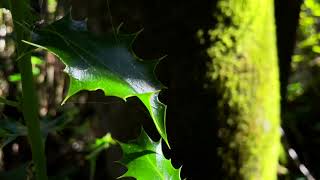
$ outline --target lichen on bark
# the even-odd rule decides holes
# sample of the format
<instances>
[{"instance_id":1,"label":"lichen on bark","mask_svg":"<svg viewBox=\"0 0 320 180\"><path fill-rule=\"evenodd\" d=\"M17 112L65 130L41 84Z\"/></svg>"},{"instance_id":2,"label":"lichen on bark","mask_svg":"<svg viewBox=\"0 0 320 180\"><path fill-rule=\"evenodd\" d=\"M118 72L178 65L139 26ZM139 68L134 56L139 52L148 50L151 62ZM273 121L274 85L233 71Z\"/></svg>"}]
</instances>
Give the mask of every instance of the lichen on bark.
<instances>
[{"instance_id":1,"label":"lichen on bark","mask_svg":"<svg viewBox=\"0 0 320 180\"><path fill-rule=\"evenodd\" d=\"M276 49L276 37L274 17L274 9L273 0L219 0L215 8L213 15L215 21L215 25L212 29L208 31L210 46L207 50L208 55L212 61L208 65L208 76L219 98L218 105L218 109L219 129L218 134L221 141L221 145L217 151L222 160L223 174L226 179L256 179L269 180L276 179L276 175L280 142L280 100L279 77Z\"/></svg>"}]
</instances>

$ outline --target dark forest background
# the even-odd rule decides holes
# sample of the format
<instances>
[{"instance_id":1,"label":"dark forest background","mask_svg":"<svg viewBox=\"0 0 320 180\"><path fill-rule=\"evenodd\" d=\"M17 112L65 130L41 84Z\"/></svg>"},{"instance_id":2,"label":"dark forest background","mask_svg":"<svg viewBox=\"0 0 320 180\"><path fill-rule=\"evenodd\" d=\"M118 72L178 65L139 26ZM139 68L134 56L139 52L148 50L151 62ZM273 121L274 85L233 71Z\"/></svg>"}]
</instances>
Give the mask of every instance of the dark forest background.
<instances>
[{"instance_id":1,"label":"dark forest background","mask_svg":"<svg viewBox=\"0 0 320 180\"><path fill-rule=\"evenodd\" d=\"M166 157L171 158L175 168L183 165L182 177L189 179L222 179L219 171L221 164L216 152L218 144L215 106L217 101L213 89L204 86L207 82L206 67L209 60L204 50L210 45L198 43L197 30L214 27L213 12L216 1L141 0L131 1L127 0L109 1L109 6L106 0L68 0L49 1L40 8L37 0L31 6L49 22L67 13L72 6L72 18L79 20L87 19L90 31L99 34L111 32L121 24L121 31L128 33L143 30L134 43L133 49L138 56L144 59L152 59L168 55L159 65L156 72L161 82L168 87L160 95L161 101L168 105L167 116L167 128L172 150L165 149ZM319 118L320 88L320 48L319 44L320 34L320 3L315 0L276 0L275 4L282 102L283 153L279 167L279 179L308 179L299 168L303 163L316 179L320 178L320 123ZM126 103L114 97L105 97L102 92L82 92L62 106L60 104L63 98L68 79L63 72L63 65L50 53L38 52L47 63L35 65L40 70L37 76L40 101L40 113L43 118L50 119L62 117L70 121L63 130L49 135L46 144L47 159L49 175L67 176L71 179L89 179L90 162L84 158L90 152L87 148L93 141L109 132L117 139L124 142L134 138L139 134L142 122L144 128L155 140L160 138L144 106L135 98L130 98ZM17 70L12 59L14 44L10 37L5 37L6 47L0 49L0 94L10 98L16 97L19 91L19 82L14 80ZM19 138L2 149L0 169L11 170L31 160L31 153L25 138ZM119 147L111 147L100 154L97 160L95 179L114 179L126 170L113 162L120 159L121 153ZM18 118L20 114L8 106L0 106L1 113L12 118ZM298 155L298 159L289 156L293 149Z\"/></svg>"}]
</instances>

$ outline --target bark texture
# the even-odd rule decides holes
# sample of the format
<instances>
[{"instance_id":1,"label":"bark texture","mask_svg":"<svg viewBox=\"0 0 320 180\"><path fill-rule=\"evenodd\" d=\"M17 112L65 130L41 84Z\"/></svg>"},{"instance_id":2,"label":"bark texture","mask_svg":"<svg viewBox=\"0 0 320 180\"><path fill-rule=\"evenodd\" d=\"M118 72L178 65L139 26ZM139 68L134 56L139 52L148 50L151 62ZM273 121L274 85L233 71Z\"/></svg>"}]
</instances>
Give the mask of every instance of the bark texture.
<instances>
[{"instance_id":1,"label":"bark texture","mask_svg":"<svg viewBox=\"0 0 320 180\"><path fill-rule=\"evenodd\" d=\"M277 55L275 23L274 20L274 2L270 0L219 0L214 11L215 27L208 32L210 40L211 46L207 49L207 53L212 60L208 65L209 68L208 75L219 98L218 105L218 112L219 126L218 135L222 145L218 148L218 154L221 158L223 166L223 176L227 179L244 179L248 180L253 179L271 180L276 179L277 175L278 153L280 145L280 88ZM198 33L201 42L203 33L200 29Z\"/></svg>"}]
</instances>

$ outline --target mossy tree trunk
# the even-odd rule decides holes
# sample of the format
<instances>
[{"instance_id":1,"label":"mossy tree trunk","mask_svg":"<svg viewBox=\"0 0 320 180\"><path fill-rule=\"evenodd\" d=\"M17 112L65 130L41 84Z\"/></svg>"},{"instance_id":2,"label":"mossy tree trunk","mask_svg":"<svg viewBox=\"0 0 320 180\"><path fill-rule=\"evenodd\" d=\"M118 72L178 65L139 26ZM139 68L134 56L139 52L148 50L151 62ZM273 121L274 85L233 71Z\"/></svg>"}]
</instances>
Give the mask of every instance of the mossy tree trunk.
<instances>
[{"instance_id":1,"label":"mossy tree trunk","mask_svg":"<svg viewBox=\"0 0 320 180\"><path fill-rule=\"evenodd\" d=\"M274 4L273 0L219 0L214 11L215 25L209 32L210 42L210 47L206 50L212 61L209 65L208 75L219 97L218 108L219 129L218 134L221 144L218 150L218 153L222 160L223 175L226 179L265 180L272 180L277 178L278 153L280 145L280 91L278 65L277 59L276 36L274 17ZM200 31L199 35L204 34Z\"/></svg>"}]
</instances>

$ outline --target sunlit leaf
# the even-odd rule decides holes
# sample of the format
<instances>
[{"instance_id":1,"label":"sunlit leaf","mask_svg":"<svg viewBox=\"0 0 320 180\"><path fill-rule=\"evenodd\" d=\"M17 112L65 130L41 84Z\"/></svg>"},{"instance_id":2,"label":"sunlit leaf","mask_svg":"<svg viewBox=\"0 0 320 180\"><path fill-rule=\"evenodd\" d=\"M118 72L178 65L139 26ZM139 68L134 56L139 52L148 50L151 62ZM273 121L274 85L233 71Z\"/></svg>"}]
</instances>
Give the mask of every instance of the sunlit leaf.
<instances>
[{"instance_id":1,"label":"sunlit leaf","mask_svg":"<svg viewBox=\"0 0 320 180\"><path fill-rule=\"evenodd\" d=\"M120 163L126 166L128 170L125 174L120 177L133 177L139 180L176 180L180 179L180 169L176 169L172 166L171 161L165 158L162 151L161 141L157 142L152 141L150 137L143 131L142 131L140 136L135 140L131 141L128 143L120 143L123 153L123 157Z\"/></svg>"},{"instance_id":2,"label":"sunlit leaf","mask_svg":"<svg viewBox=\"0 0 320 180\"><path fill-rule=\"evenodd\" d=\"M33 66L32 68L32 72L34 76L36 76L40 74L40 69L35 65L40 65L44 63L39 57L33 56L31 58L31 62ZM21 80L21 74L19 73L14 73L16 74L9 75L8 80L11 82L20 82Z\"/></svg>"},{"instance_id":3,"label":"sunlit leaf","mask_svg":"<svg viewBox=\"0 0 320 180\"><path fill-rule=\"evenodd\" d=\"M303 56L299 55L293 55L292 57L292 61L295 63L299 63L303 61Z\"/></svg>"},{"instance_id":4,"label":"sunlit leaf","mask_svg":"<svg viewBox=\"0 0 320 180\"><path fill-rule=\"evenodd\" d=\"M21 80L21 74L19 73L14 73L16 74L9 75L8 80L11 82L20 82ZM36 76L40 74L40 69L37 67L33 67L32 72L34 76Z\"/></svg>"},{"instance_id":5,"label":"sunlit leaf","mask_svg":"<svg viewBox=\"0 0 320 180\"><path fill-rule=\"evenodd\" d=\"M316 45L312 47L312 51L319 54L320 52L320 46Z\"/></svg>"},{"instance_id":6,"label":"sunlit leaf","mask_svg":"<svg viewBox=\"0 0 320 180\"><path fill-rule=\"evenodd\" d=\"M36 56L31 56L31 63L34 65L39 65L44 64L44 61L40 58Z\"/></svg>"},{"instance_id":7,"label":"sunlit leaf","mask_svg":"<svg viewBox=\"0 0 320 180\"><path fill-rule=\"evenodd\" d=\"M48 0L47 2L48 6L47 4L47 9L49 13L54 13L56 10L58 2L57 0Z\"/></svg>"},{"instance_id":8,"label":"sunlit leaf","mask_svg":"<svg viewBox=\"0 0 320 180\"><path fill-rule=\"evenodd\" d=\"M302 95L304 91L304 89L301 83L297 82L296 83L292 83L288 84L287 91L288 100L292 101L293 100L298 97Z\"/></svg>"},{"instance_id":9,"label":"sunlit leaf","mask_svg":"<svg viewBox=\"0 0 320 180\"><path fill-rule=\"evenodd\" d=\"M14 73L16 74L9 75L8 80L11 82L17 82L21 81L21 74L19 73Z\"/></svg>"},{"instance_id":10,"label":"sunlit leaf","mask_svg":"<svg viewBox=\"0 0 320 180\"><path fill-rule=\"evenodd\" d=\"M85 21L78 21L72 20L70 16L67 16L43 29L34 30L33 42L25 42L31 45L47 50L58 56L66 66L65 71L70 76L70 83L67 95L63 103L71 96L82 90L94 91L100 89L104 91L107 96L116 96L125 99L129 97L136 96L142 101L148 110L161 137L168 143L165 125L165 116L166 106L158 100L158 95L163 86L157 79L154 74L154 69L160 60L155 60L145 61L137 57L132 50L132 44L138 34L125 35L119 34L113 34L101 36L97 36L87 31L87 25Z\"/></svg>"}]
</instances>

